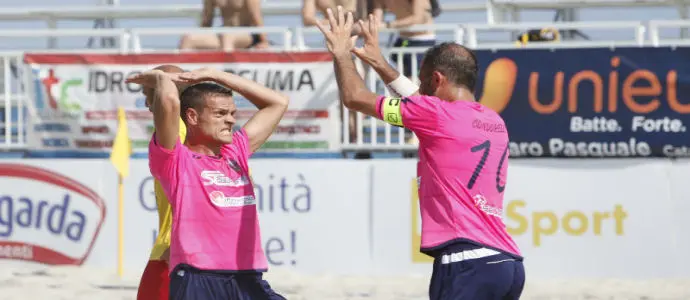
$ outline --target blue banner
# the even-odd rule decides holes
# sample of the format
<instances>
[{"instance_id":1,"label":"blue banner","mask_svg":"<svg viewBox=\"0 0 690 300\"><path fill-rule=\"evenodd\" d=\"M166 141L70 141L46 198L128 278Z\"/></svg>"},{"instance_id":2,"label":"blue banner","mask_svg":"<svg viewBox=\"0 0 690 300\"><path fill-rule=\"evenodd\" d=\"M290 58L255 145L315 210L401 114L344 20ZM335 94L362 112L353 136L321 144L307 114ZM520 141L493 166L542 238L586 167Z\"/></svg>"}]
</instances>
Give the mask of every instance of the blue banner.
<instances>
[{"instance_id":1,"label":"blue banner","mask_svg":"<svg viewBox=\"0 0 690 300\"><path fill-rule=\"evenodd\" d=\"M481 70L476 92L482 103L500 112L506 123L511 140L510 147L511 157L690 157L690 133L687 129L690 119L690 48L593 48L589 49L565 49L549 50L523 49L492 51L476 51Z\"/></svg>"}]
</instances>

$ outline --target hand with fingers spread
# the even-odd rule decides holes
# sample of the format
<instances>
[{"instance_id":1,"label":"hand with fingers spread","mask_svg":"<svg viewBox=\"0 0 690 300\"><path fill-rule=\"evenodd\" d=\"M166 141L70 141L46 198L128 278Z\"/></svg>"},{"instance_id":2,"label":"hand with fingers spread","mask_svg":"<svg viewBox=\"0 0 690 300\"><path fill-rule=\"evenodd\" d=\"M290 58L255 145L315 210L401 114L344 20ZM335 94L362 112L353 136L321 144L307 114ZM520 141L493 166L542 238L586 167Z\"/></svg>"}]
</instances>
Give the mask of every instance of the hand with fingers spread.
<instances>
[{"instance_id":1,"label":"hand with fingers spread","mask_svg":"<svg viewBox=\"0 0 690 300\"><path fill-rule=\"evenodd\" d=\"M376 66L387 62L381 51L379 44L379 33L377 24L380 24L376 16L372 14L369 14L367 22L360 20L358 22L361 28L360 36L362 36L364 40L364 45L360 48L354 47L352 51L356 56L369 65Z\"/></svg>"},{"instance_id":2,"label":"hand with fingers spread","mask_svg":"<svg viewBox=\"0 0 690 300\"><path fill-rule=\"evenodd\" d=\"M349 56L354 47L357 36L351 36L354 20L352 12L345 13L343 7L338 5L336 14L335 16L331 9L327 9L327 17L330 25L330 29L320 22L317 22L316 25L324 35L327 43L327 47L334 57Z\"/></svg>"}]
</instances>

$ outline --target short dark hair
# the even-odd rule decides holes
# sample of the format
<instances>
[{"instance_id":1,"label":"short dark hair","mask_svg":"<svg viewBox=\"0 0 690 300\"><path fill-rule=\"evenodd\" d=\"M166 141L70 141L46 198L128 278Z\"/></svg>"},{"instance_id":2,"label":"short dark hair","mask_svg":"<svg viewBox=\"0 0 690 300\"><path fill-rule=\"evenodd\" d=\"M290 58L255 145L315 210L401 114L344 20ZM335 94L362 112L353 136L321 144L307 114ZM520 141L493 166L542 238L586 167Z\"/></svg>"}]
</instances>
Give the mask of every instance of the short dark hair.
<instances>
[{"instance_id":1,"label":"short dark hair","mask_svg":"<svg viewBox=\"0 0 690 300\"><path fill-rule=\"evenodd\" d=\"M186 109L192 108L199 112L203 110L206 97L211 96L233 96L233 91L230 89L221 85L211 82L201 82L188 87L180 94L180 115L185 124L187 121L185 115Z\"/></svg>"},{"instance_id":2,"label":"short dark hair","mask_svg":"<svg viewBox=\"0 0 690 300\"><path fill-rule=\"evenodd\" d=\"M450 82L467 87L472 92L474 92L479 70L476 57L472 50L456 43L450 42L445 42L434 46L427 50L422 62L422 68L420 76L431 76L431 71L437 71L446 76Z\"/></svg>"}]
</instances>

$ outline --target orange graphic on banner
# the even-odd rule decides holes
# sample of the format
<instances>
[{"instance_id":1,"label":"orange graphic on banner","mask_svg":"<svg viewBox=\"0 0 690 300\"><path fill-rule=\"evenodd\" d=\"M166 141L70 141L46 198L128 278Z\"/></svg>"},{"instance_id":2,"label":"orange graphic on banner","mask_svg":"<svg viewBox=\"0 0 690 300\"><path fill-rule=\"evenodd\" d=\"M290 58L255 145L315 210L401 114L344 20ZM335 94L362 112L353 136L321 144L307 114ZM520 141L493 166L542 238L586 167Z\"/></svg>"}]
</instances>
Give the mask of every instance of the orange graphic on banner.
<instances>
[{"instance_id":1,"label":"orange graphic on banner","mask_svg":"<svg viewBox=\"0 0 690 300\"><path fill-rule=\"evenodd\" d=\"M502 112L510 101L513 93L517 78L517 66L515 62L507 58L500 58L491 62L491 64L487 67L485 75L480 103L490 108L498 113Z\"/></svg>"}]
</instances>

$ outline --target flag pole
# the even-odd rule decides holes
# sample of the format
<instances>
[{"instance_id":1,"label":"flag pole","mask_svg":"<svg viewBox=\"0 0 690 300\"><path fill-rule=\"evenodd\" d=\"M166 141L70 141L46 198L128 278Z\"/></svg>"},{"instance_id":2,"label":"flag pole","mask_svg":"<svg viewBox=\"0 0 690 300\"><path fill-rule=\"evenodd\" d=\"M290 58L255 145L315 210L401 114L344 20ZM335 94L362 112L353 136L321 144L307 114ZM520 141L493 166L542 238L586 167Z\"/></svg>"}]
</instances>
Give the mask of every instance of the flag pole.
<instances>
[{"instance_id":1,"label":"flag pole","mask_svg":"<svg viewBox=\"0 0 690 300\"><path fill-rule=\"evenodd\" d=\"M113 144L113 148L111 153L110 160L117 171L118 175L118 188L117 192L118 206L118 220L117 263L117 272L119 277L123 278L124 258L124 180L129 174L129 161L131 153L131 146L127 126L126 114L123 108L119 106L118 111L118 129Z\"/></svg>"},{"instance_id":2,"label":"flag pole","mask_svg":"<svg viewBox=\"0 0 690 300\"><path fill-rule=\"evenodd\" d=\"M124 182L122 175L118 174L118 275L121 279L123 276L123 271L124 237L124 195Z\"/></svg>"}]
</instances>

